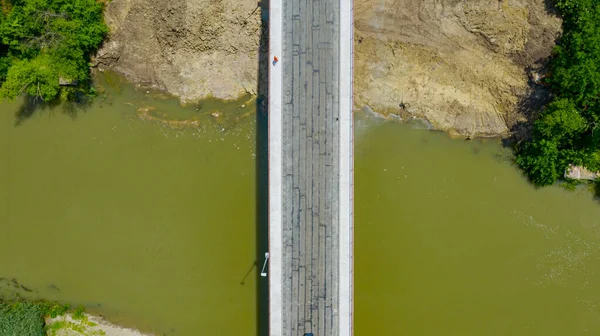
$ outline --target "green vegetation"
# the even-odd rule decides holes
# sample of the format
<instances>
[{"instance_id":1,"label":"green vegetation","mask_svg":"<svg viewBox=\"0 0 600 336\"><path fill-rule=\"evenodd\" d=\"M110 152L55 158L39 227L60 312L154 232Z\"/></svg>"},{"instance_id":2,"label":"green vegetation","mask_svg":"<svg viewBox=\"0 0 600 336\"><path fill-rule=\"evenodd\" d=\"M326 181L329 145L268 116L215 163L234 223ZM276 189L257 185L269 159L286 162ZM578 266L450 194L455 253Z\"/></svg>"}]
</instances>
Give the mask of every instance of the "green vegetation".
<instances>
[{"instance_id":1,"label":"green vegetation","mask_svg":"<svg viewBox=\"0 0 600 336\"><path fill-rule=\"evenodd\" d=\"M517 146L517 163L527 174L533 183L540 186L553 184L562 176L569 164L582 165L592 171L600 171L600 13L600 2L596 0L556 0L556 6L563 18L563 35L559 46L555 47L551 75L545 79L555 94L553 101L541 113L539 117L534 123L532 139Z\"/></svg>"},{"instance_id":2,"label":"green vegetation","mask_svg":"<svg viewBox=\"0 0 600 336\"><path fill-rule=\"evenodd\" d=\"M56 305L51 305L46 311L47 315L53 318L64 315L68 310L71 306L68 304L61 305L57 304L54 304Z\"/></svg>"},{"instance_id":3,"label":"green vegetation","mask_svg":"<svg viewBox=\"0 0 600 336\"><path fill-rule=\"evenodd\" d=\"M84 314L84 310L83 306L80 306L71 313L71 319L58 319L51 322L46 326L47 335L50 336L67 334L71 335L100 336L105 335L105 332L98 328L96 323L89 321L88 316Z\"/></svg>"},{"instance_id":4,"label":"green vegetation","mask_svg":"<svg viewBox=\"0 0 600 336\"><path fill-rule=\"evenodd\" d=\"M58 333L62 330L71 330L79 332L82 335L103 335L102 331L90 329L97 325L87 319L82 306L78 307L72 314L73 321L61 320L54 321L49 325L45 325L45 317L55 318L64 315L68 310L70 306L67 304L62 305L57 303L24 301L0 301L0 335L15 336L25 335L29 336L44 335L54 335Z\"/></svg>"},{"instance_id":5,"label":"green vegetation","mask_svg":"<svg viewBox=\"0 0 600 336\"><path fill-rule=\"evenodd\" d=\"M33 302L18 302L10 303L0 302L0 335L20 335L41 336L45 336L45 321L44 323L45 308L43 305Z\"/></svg>"},{"instance_id":6,"label":"green vegetation","mask_svg":"<svg viewBox=\"0 0 600 336\"><path fill-rule=\"evenodd\" d=\"M89 59L91 54L99 47L108 31L103 21L103 4L95 0L0 0L1 11L0 16L0 99L14 99L23 93L47 101L51 101L60 98L66 100L76 100L81 97L93 93L90 83Z\"/></svg>"},{"instance_id":7,"label":"green vegetation","mask_svg":"<svg viewBox=\"0 0 600 336\"><path fill-rule=\"evenodd\" d=\"M84 314L84 308L83 306L79 306L73 313L72 315L73 319L77 320L81 320L84 319L85 315Z\"/></svg>"},{"instance_id":8,"label":"green vegetation","mask_svg":"<svg viewBox=\"0 0 600 336\"><path fill-rule=\"evenodd\" d=\"M105 332L97 328L93 328L98 325L88 320L84 318L80 320L59 320L52 322L46 326L47 335L50 336L58 335L62 335L69 334L67 335L98 336L102 336L106 334Z\"/></svg>"}]
</instances>

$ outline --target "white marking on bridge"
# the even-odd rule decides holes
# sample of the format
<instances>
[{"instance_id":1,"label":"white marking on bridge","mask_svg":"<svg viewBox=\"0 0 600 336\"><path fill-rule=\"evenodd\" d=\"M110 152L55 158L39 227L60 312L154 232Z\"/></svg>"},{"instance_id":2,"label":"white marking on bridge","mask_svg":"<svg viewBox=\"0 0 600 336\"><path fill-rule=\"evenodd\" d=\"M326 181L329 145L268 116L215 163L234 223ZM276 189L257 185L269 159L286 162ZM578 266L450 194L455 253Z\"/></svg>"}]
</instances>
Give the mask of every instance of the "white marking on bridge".
<instances>
[{"instance_id":1,"label":"white marking on bridge","mask_svg":"<svg viewBox=\"0 0 600 336\"><path fill-rule=\"evenodd\" d=\"M268 112L269 134L268 138L269 144L269 250L270 257L268 271L269 287L269 335L274 336L283 336L282 317L282 220L281 210L282 200L282 136L281 132L282 118L282 65L271 63L275 56L282 56L283 0L269 0L269 83Z\"/></svg>"},{"instance_id":2,"label":"white marking on bridge","mask_svg":"<svg viewBox=\"0 0 600 336\"><path fill-rule=\"evenodd\" d=\"M353 5L353 0L340 0L340 24L339 29L340 33L339 100L340 115L339 126L339 139L340 143L339 152L340 156L339 165L340 178L339 193L339 282L339 336L353 336L353 196L353 102Z\"/></svg>"}]
</instances>

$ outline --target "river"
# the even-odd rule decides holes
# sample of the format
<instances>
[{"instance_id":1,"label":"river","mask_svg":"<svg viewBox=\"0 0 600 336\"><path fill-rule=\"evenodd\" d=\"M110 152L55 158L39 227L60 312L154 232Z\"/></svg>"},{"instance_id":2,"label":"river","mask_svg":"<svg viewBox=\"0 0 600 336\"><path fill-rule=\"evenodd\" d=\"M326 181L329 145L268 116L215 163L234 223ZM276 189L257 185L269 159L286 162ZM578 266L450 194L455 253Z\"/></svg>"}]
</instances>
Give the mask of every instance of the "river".
<instances>
[{"instance_id":1,"label":"river","mask_svg":"<svg viewBox=\"0 0 600 336\"><path fill-rule=\"evenodd\" d=\"M19 292L23 296L81 304L112 321L162 335L255 335L257 326L257 281L266 281L257 276L257 245L256 119L246 99L229 103L210 101L183 108L174 100L158 98L108 75L105 94L85 109L47 108L22 119L14 118L22 102L0 104L0 278L15 279L33 292ZM496 141L463 141L450 139L443 134L358 114L356 132L355 335L592 335L600 333L600 206L587 189L571 191L556 187L535 190L510 163L510 153ZM172 129L184 124L162 121L165 117L198 122L200 128ZM5 286L5 296L16 291Z\"/></svg>"}]
</instances>

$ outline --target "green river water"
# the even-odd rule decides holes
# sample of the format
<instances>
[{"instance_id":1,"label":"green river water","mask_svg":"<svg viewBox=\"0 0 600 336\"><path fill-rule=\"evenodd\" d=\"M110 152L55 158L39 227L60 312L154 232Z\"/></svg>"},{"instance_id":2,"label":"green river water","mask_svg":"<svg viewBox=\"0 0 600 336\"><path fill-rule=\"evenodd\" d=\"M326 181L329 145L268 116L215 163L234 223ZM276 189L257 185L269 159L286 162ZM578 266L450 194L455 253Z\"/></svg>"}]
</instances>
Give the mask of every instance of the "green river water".
<instances>
[{"instance_id":1,"label":"green river water","mask_svg":"<svg viewBox=\"0 0 600 336\"><path fill-rule=\"evenodd\" d=\"M173 100L160 100L126 85L109 88L110 99L99 98L89 108L66 111L64 107L41 110L17 123L15 116L22 102L0 104L0 278L15 279L33 292L20 291L23 296L81 304L112 321L162 335L257 335L257 281L266 281L257 277L257 175L256 116L250 113L255 104L206 102L199 106L181 107ZM535 190L510 163L510 152L495 142L449 140L444 134L359 114L356 121L355 222L355 335L600 335L600 205L585 188L572 192L557 187ZM164 113L180 119L194 117L201 123L200 129L173 130L156 121L143 121L136 117L136 107L155 106L154 114ZM210 116L217 109L226 112L227 118ZM5 285L5 295L14 294L14 288Z\"/></svg>"}]
</instances>

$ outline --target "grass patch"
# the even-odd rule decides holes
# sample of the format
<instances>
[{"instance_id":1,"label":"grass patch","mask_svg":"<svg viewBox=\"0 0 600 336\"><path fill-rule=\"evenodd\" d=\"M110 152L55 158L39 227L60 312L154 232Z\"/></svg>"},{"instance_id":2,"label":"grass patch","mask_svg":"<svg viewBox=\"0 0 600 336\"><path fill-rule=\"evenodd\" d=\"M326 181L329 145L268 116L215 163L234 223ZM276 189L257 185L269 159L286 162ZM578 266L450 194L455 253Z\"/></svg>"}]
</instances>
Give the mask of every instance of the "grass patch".
<instances>
[{"instance_id":1,"label":"grass patch","mask_svg":"<svg viewBox=\"0 0 600 336\"><path fill-rule=\"evenodd\" d=\"M73 313L72 315L73 319L78 320L83 320L85 319L84 308L83 306L79 306Z\"/></svg>"},{"instance_id":2,"label":"grass patch","mask_svg":"<svg viewBox=\"0 0 600 336\"><path fill-rule=\"evenodd\" d=\"M68 328L68 322L66 321L57 321L55 322L50 324L46 327L48 335L53 335L57 333L57 331L65 329L67 326Z\"/></svg>"},{"instance_id":3,"label":"grass patch","mask_svg":"<svg viewBox=\"0 0 600 336\"><path fill-rule=\"evenodd\" d=\"M68 310L71 306L68 304L52 304L47 310L47 315L53 318L64 315Z\"/></svg>"}]
</instances>

